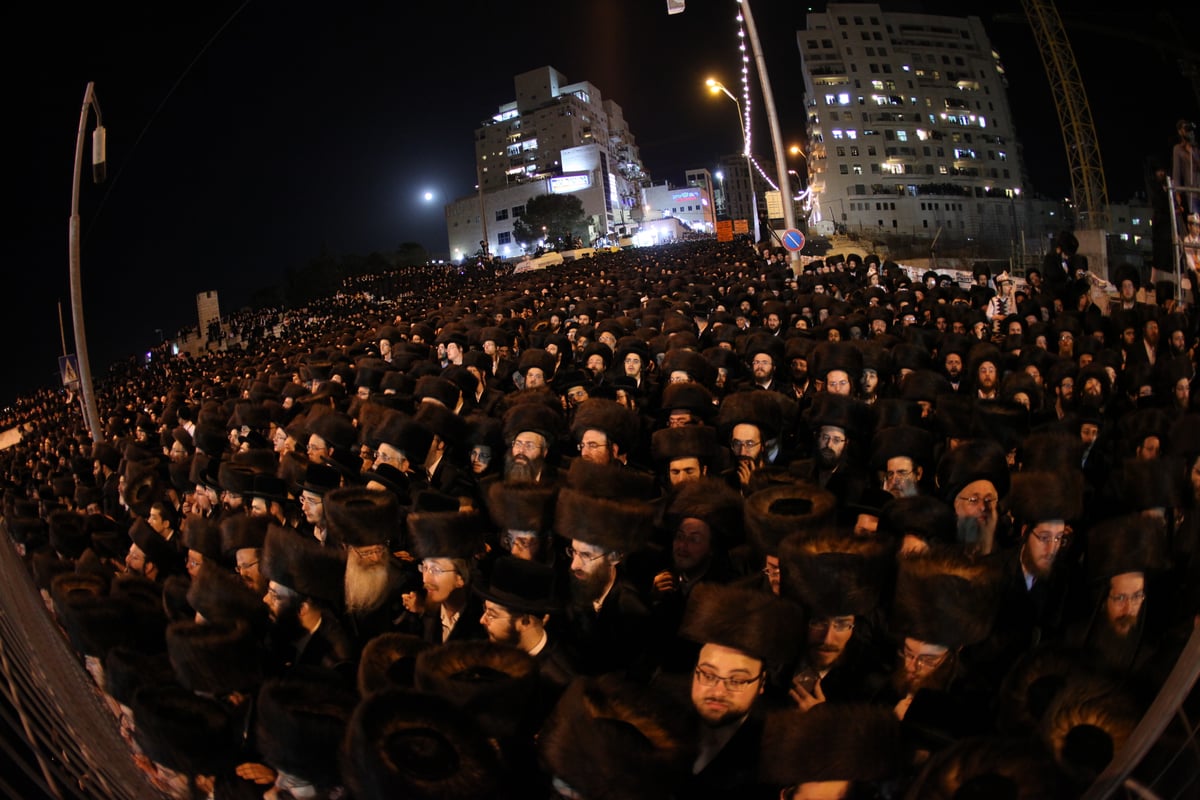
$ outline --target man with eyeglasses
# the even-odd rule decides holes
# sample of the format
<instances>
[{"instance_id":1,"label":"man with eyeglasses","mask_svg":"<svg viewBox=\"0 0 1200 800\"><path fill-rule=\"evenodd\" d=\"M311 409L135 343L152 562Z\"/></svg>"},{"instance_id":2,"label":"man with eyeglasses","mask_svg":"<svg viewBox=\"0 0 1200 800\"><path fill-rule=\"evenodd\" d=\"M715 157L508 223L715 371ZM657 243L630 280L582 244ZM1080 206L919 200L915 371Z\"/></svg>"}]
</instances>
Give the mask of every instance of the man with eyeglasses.
<instances>
[{"instance_id":1,"label":"man with eyeglasses","mask_svg":"<svg viewBox=\"0 0 1200 800\"><path fill-rule=\"evenodd\" d=\"M487 633L488 640L497 644L514 646L533 656L542 677L557 691L561 691L579 673L575 657L557 636L551 636L547 629L552 614L560 609L553 592L554 572L550 566L509 556L502 556L494 562L487 585L476 584L474 590L484 599L484 609L480 621Z\"/></svg>"},{"instance_id":2,"label":"man with eyeglasses","mask_svg":"<svg viewBox=\"0 0 1200 800\"><path fill-rule=\"evenodd\" d=\"M531 397L527 401L514 404L505 413L502 425L503 436L508 448L505 454L503 479L507 481L555 484L559 479L559 471L556 465L549 460L564 431L565 426L559 406ZM486 485L483 489L486 495Z\"/></svg>"},{"instance_id":3,"label":"man with eyeglasses","mask_svg":"<svg viewBox=\"0 0 1200 800\"><path fill-rule=\"evenodd\" d=\"M994 564L954 549L945 549L928 554L901 558L895 585L891 629L896 633L895 665L888 685L873 701L892 706L895 715L912 726L915 746L931 750L939 749L946 741L991 731L996 687L972 674L963 651L985 640L990 633L998 601L1000 575Z\"/></svg>"},{"instance_id":4,"label":"man with eyeglasses","mask_svg":"<svg viewBox=\"0 0 1200 800\"><path fill-rule=\"evenodd\" d=\"M641 430L640 421L635 413L615 401L604 398L589 398L576 408L571 427L572 434L578 445L579 457L594 464L627 466L630 449L636 441Z\"/></svg>"},{"instance_id":5,"label":"man with eyeglasses","mask_svg":"<svg viewBox=\"0 0 1200 800\"><path fill-rule=\"evenodd\" d=\"M815 483L837 495L842 508L857 502L872 481L859 452L862 444L856 440L866 428L865 423L867 408L860 400L844 395L820 393L806 415L808 427L812 432L815 446L813 457L793 464L792 471L796 476Z\"/></svg>"},{"instance_id":6,"label":"man with eyeglasses","mask_svg":"<svg viewBox=\"0 0 1200 800\"><path fill-rule=\"evenodd\" d=\"M974 438L962 440L942 456L937 465L936 480L942 499L953 507L956 518L958 543L972 552L985 555L994 552L1004 537L1007 527L1007 521L1002 526L999 514L999 503L1007 494L1010 484L1010 471L1004 447L993 438Z\"/></svg>"},{"instance_id":7,"label":"man with eyeglasses","mask_svg":"<svg viewBox=\"0 0 1200 800\"><path fill-rule=\"evenodd\" d=\"M1003 591L991 637L986 645L987 655L976 660L997 684L1022 654L1037 645L1060 641L1065 627L1069 590L1076 578L1070 558L1071 525L1082 517L1084 477L1079 469L1069 472L1052 472L1044 469L1014 473L1006 505L1020 538L1018 546L1004 548L993 555L1003 573Z\"/></svg>"},{"instance_id":8,"label":"man with eyeglasses","mask_svg":"<svg viewBox=\"0 0 1200 800\"><path fill-rule=\"evenodd\" d=\"M789 697L796 706L805 711L823 702L843 702L866 701L883 681L888 670L874 645L869 619L878 606L883 585L894 568L891 546L883 539L862 539L831 535L813 536L802 533L786 537L779 547L779 559L783 574L782 595L797 602L805 611L806 625L802 654L792 674Z\"/></svg>"},{"instance_id":9,"label":"man with eyeglasses","mask_svg":"<svg viewBox=\"0 0 1200 800\"><path fill-rule=\"evenodd\" d=\"M303 481L299 483L301 512L304 519L300 531L309 535L325 546L334 547L337 542L329 540L327 525L324 513L324 494L341 485L341 477L337 470L332 467L322 464L309 463L306 467Z\"/></svg>"},{"instance_id":10,"label":"man with eyeglasses","mask_svg":"<svg viewBox=\"0 0 1200 800\"><path fill-rule=\"evenodd\" d=\"M404 570L392 555L392 543L399 535L400 510L397 496L393 492L362 487L346 487L332 490L324 496L325 515L331 535L346 548L342 622L359 649L377 635L394 630L394 621L404 616L403 595L417 584L416 570Z\"/></svg>"},{"instance_id":11,"label":"man with eyeglasses","mask_svg":"<svg viewBox=\"0 0 1200 800\"><path fill-rule=\"evenodd\" d=\"M692 778L678 796L704 798L757 796L759 753L765 721L762 698L766 689L770 670L794 658L796 636L796 620L776 596L746 587L706 583L691 594L678 635L700 646L692 671L690 698L699 723L699 752L694 763Z\"/></svg>"},{"instance_id":12,"label":"man with eyeglasses","mask_svg":"<svg viewBox=\"0 0 1200 800\"><path fill-rule=\"evenodd\" d=\"M560 491L555 506L555 531L569 542L559 563L568 570L565 583L569 593L565 611L566 630L570 645L579 653L581 668L586 674L625 672L648 679L655 657L652 646L652 618L646 602L635 585L623 577L620 568L630 554L644 550L653 529L654 509L648 502L625 496L600 496L567 486ZM599 478L585 489L595 492L613 488L600 485L606 482Z\"/></svg>"},{"instance_id":13,"label":"man with eyeglasses","mask_svg":"<svg viewBox=\"0 0 1200 800\"><path fill-rule=\"evenodd\" d=\"M407 517L408 529L422 578L423 598L408 592L404 596L405 609L420 616L420 636L433 644L486 638L486 632L480 620L483 612L482 598L470 590L476 562L484 547L481 535L483 521L478 513L453 511L413 511Z\"/></svg>"},{"instance_id":14,"label":"man with eyeglasses","mask_svg":"<svg viewBox=\"0 0 1200 800\"><path fill-rule=\"evenodd\" d=\"M1085 661L1103 675L1124 682L1136 690L1145 688L1151 696L1163 679L1150 677L1155 657L1163 639L1147 621L1148 574L1164 566L1166 549L1165 527L1158 521L1137 511L1105 520L1088 530L1088 574L1092 588L1093 613L1078 621L1066 634L1067 644L1082 647Z\"/></svg>"}]
</instances>

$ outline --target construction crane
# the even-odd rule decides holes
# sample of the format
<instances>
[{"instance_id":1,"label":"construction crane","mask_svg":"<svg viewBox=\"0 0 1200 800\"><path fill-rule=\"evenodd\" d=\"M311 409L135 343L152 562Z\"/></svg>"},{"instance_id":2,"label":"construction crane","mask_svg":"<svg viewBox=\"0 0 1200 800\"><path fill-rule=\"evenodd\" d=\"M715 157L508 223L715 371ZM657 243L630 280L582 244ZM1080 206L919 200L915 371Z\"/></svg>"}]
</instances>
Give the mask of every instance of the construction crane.
<instances>
[{"instance_id":1,"label":"construction crane","mask_svg":"<svg viewBox=\"0 0 1200 800\"><path fill-rule=\"evenodd\" d=\"M1090 107L1077 64L1060 16L1051 0L1022 0L1022 6L1031 26L1050 85L1064 139L1077 218L1076 229L1106 229L1108 225L1108 194L1098 141Z\"/></svg>"}]
</instances>

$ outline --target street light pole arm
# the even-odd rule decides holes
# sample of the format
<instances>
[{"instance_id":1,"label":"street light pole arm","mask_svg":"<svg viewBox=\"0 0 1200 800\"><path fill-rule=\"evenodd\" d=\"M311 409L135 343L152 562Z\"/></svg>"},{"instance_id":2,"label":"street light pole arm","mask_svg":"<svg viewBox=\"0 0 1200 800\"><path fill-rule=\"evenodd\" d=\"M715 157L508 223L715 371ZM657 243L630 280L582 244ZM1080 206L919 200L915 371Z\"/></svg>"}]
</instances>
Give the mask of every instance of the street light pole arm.
<instances>
[{"instance_id":1,"label":"street light pole arm","mask_svg":"<svg viewBox=\"0 0 1200 800\"><path fill-rule=\"evenodd\" d=\"M69 232L69 261L72 316L80 385L81 399L86 423L90 430L94 442L102 442L103 435L93 389L83 316L80 265L80 218L78 208L84 144L89 110L95 109L98 123L100 119L99 105L94 92L94 82L88 82L81 111L75 152Z\"/></svg>"}]
</instances>

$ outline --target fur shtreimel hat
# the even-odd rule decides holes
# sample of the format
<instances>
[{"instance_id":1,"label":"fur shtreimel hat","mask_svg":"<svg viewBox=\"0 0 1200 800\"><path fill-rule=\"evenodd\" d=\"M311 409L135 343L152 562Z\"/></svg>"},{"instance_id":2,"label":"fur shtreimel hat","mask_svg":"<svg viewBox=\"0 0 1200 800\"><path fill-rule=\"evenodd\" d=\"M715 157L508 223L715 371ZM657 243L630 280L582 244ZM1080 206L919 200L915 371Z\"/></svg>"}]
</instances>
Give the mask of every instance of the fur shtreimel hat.
<instances>
[{"instance_id":1,"label":"fur shtreimel hat","mask_svg":"<svg viewBox=\"0 0 1200 800\"><path fill-rule=\"evenodd\" d=\"M653 460L665 467L672 461L687 458L697 458L704 466L712 463L717 453L717 433L715 429L707 426L690 425L681 427L659 429L651 435L651 455Z\"/></svg>"},{"instance_id":2,"label":"fur shtreimel hat","mask_svg":"<svg viewBox=\"0 0 1200 800\"><path fill-rule=\"evenodd\" d=\"M1088 533L1088 573L1091 580L1098 583L1106 581L1116 575L1138 572L1145 573L1164 569L1168 564L1167 556L1166 533L1162 524L1153 518L1135 512L1108 519L1094 526Z\"/></svg>"},{"instance_id":3,"label":"fur shtreimel hat","mask_svg":"<svg viewBox=\"0 0 1200 800\"><path fill-rule=\"evenodd\" d=\"M355 693L340 684L336 674L325 670L315 671L294 677L274 678L264 683L258 693L256 710L255 741L263 760L272 768L311 783L320 789L329 789L341 784L339 755L346 728L358 701Z\"/></svg>"},{"instance_id":4,"label":"fur shtreimel hat","mask_svg":"<svg viewBox=\"0 0 1200 800\"><path fill-rule=\"evenodd\" d=\"M397 497L393 492L372 490L362 487L347 487L331 490L324 498L325 517L330 533L350 547L365 547L388 544L400 538L400 509Z\"/></svg>"},{"instance_id":5,"label":"fur shtreimel hat","mask_svg":"<svg viewBox=\"0 0 1200 800\"><path fill-rule=\"evenodd\" d=\"M391 688L366 696L354 711L346 731L342 775L356 800L390 800L401 797L413 800L473 800L494 795L499 785L501 770L498 752L475 720L441 696L405 688Z\"/></svg>"},{"instance_id":6,"label":"fur shtreimel hat","mask_svg":"<svg viewBox=\"0 0 1200 800\"><path fill-rule=\"evenodd\" d=\"M713 542L719 547L726 550L741 543L744 539L744 515L742 495L725 481L712 477L704 477L698 480L685 482L674 493L667 508L668 524L677 525L679 521L689 518L701 520L709 526L713 536Z\"/></svg>"},{"instance_id":7,"label":"fur shtreimel hat","mask_svg":"<svg viewBox=\"0 0 1200 800\"><path fill-rule=\"evenodd\" d=\"M413 688L416 658L424 650L435 645L417 635L397 632L385 632L370 639L363 648L359 661L357 676L357 687L361 698L391 688Z\"/></svg>"},{"instance_id":8,"label":"fur shtreimel hat","mask_svg":"<svg viewBox=\"0 0 1200 800\"><path fill-rule=\"evenodd\" d=\"M812 782L841 781L886 781L896 779L904 773L911 760L908 743L900 722L890 710L874 705L854 703L844 704L822 703L806 712L795 710L782 711L769 716L759 759L760 775L771 784L788 785Z\"/></svg>"},{"instance_id":9,"label":"fur shtreimel hat","mask_svg":"<svg viewBox=\"0 0 1200 800\"><path fill-rule=\"evenodd\" d=\"M223 704L217 700L200 696L177 683L142 687L136 691L130 704L136 723L134 734L135 740L146 756L155 762L187 775L218 774L232 768L238 755L236 728L232 716Z\"/></svg>"},{"instance_id":10,"label":"fur shtreimel hat","mask_svg":"<svg viewBox=\"0 0 1200 800\"><path fill-rule=\"evenodd\" d=\"M256 690L264 678L264 654L249 624L243 620L200 623L186 620L171 623L166 630L167 653L180 683L193 691L221 696L236 692L244 692Z\"/></svg>"},{"instance_id":11,"label":"fur shtreimel hat","mask_svg":"<svg viewBox=\"0 0 1200 800\"><path fill-rule=\"evenodd\" d=\"M1036 470L1013 473L1006 504L1018 524L1034 524L1045 521L1058 520L1069 522L1079 519L1083 512L1083 500L1084 480L1082 473L1077 469L1069 472L1053 472Z\"/></svg>"},{"instance_id":12,"label":"fur shtreimel hat","mask_svg":"<svg viewBox=\"0 0 1200 800\"><path fill-rule=\"evenodd\" d=\"M641 431L640 422L637 414L614 400L602 398L589 398L581 403L576 409L574 418L571 425L571 431L574 438L579 439L587 430L598 430L604 433L611 443L617 444L619 453L628 453L636 444Z\"/></svg>"},{"instance_id":13,"label":"fur shtreimel hat","mask_svg":"<svg viewBox=\"0 0 1200 800\"><path fill-rule=\"evenodd\" d=\"M836 536L806 537L801 535L785 538L780 546L781 593L801 603L815 619L852 615L863 616L871 613L878 605L884 587L890 585L890 573L895 563L891 547L883 540L876 538Z\"/></svg>"},{"instance_id":14,"label":"fur shtreimel hat","mask_svg":"<svg viewBox=\"0 0 1200 800\"><path fill-rule=\"evenodd\" d=\"M581 458L572 459L566 478L566 487L584 492L594 497L616 500L652 500L658 496L658 487L653 475L639 470L606 464L596 464Z\"/></svg>"},{"instance_id":15,"label":"fur shtreimel hat","mask_svg":"<svg viewBox=\"0 0 1200 800\"><path fill-rule=\"evenodd\" d=\"M1041 737L1062 770L1078 786L1089 786L1127 742L1141 718L1141 709L1131 697L1107 680L1090 676L1072 676L1056 695L1042 720Z\"/></svg>"},{"instance_id":16,"label":"fur shtreimel hat","mask_svg":"<svg viewBox=\"0 0 1200 800\"><path fill-rule=\"evenodd\" d=\"M326 442L331 448L340 449L353 449L358 437L358 433L351 419L347 415L334 411L329 411L314 416L311 410L307 416L305 426L310 434L318 436Z\"/></svg>"},{"instance_id":17,"label":"fur shtreimel hat","mask_svg":"<svg viewBox=\"0 0 1200 800\"><path fill-rule=\"evenodd\" d=\"M243 620L250 624L255 633L263 633L268 623L268 610L260 595L248 587L238 575L214 562L206 559L201 565L196 575L190 582L186 595L187 604L209 622L228 622Z\"/></svg>"},{"instance_id":18,"label":"fur shtreimel hat","mask_svg":"<svg viewBox=\"0 0 1200 800\"><path fill-rule=\"evenodd\" d=\"M505 441L510 443L522 432L534 432L544 437L548 448L553 448L565 430L565 423L561 414L555 411L549 404L534 400L514 404L505 413L503 420L503 436Z\"/></svg>"},{"instance_id":19,"label":"fur shtreimel hat","mask_svg":"<svg viewBox=\"0 0 1200 800\"><path fill-rule=\"evenodd\" d=\"M496 527L503 531L530 531L538 533L549 531L553 524L557 487L528 482L491 481L486 490L486 501L488 513Z\"/></svg>"},{"instance_id":20,"label":"fur shtreimel hat","mask_svg":"<svg viewBox=\"0 0 1200 800\"><path fill-rule=\"evenodd\" d=\"M539 672L533 657L517 647L485 641L462 641L449 643L423 651L417 658L414 679L416 688L442 696L473 716L489 736L502 740L518 735L534 733L542 720L534 718Z\"/></svg>"},{"instance_id":21,"label":"fur shtreimel hat","mask_svg":"<svg viewBox=\"0 0 1200 800\"><path fill-rule=\"evenodd\" d=\"M1072 796L1053 759L1034 738L972 737L955 742L937 753L923 766L910 789L911 796L933 798L979 797L984 798L1043 798Z\"/></svg>"},{"instance_id":22,"label":"fur shtreimel hat","mask_svg":"<svg viewBox=\"0 0 1200 800\"><path fill-rule=\"evenodd\" d=\"M607 551L627 554L639 551L646 546L653 532L654 510L650 504L632 498L614 499L593 496L577 489L565 488L560 491L555 510L555 531L566 539L582 541Z\"/></svg>"},{"instance_id":23,"label":"fur shtreimel hat","mask_svg":"<svg viewBox=\"0 0 1200 800\"><path fill-rule=\"evenodd\" d=\"M271 524L269 517L255 517L248 515L231 515L222 519L219 524L222 552L225 558L232 560L236 555L237 550L246 549L262 549L265 543L267 531Z\"/></svg>"},{"instance_id":24,"label":"fur shtreimel hat","mask_svg":"<svg viewBox=\"0 0 1200 800\"><path fill-rule=\"evenodd\" d=\"M886 469L887 460L898 457L906 457L912 460L914 464L927 470L932 466L934 443L932 435L928 430L912 425L901 424L883 429L877 432L873 440L870 461L871 466L881 470Z\"/></svg>"},{"instance_id":25,"label":"fur shtreimel hat","mask_svg":"<svg viewBox=\"0 0 1200 800\"><path fill-rule=\"evenodd\" d=\"M407 518L408 529L416 555L421 559L438 558L473 560L484 546L485 518L477 512L441 511L411 512Z\"/></svg>"},{"instance_id":26,"label":"fur shtreimel hat","mask_svg":"<svg viewBox=\"0 0 1200 800\"><path fill-rule=\"evenodd\" d=\"M957 539L957 523L955 513L951 506L937 498L927 495L894 498L881 508L880 530L900 540L907 535L915 536L929 543L953 544Z\"/></svg>"},{"instance_id":27,"label":"fur shtreimel hat","mask_svg":"<svg viewBox=\"0 0 1200 800\"><path fill-rule=\"evenodd\" d=\"M972 439L963 442L945 453L939 461L936 471L938 492L946 502L951 503L964 487L977 480L987 480L993 484L1000 499L1006 498L1010 485L1010 473L1005 451L999 443L992 439Z\"/></svg>"},{"instance_id":28,"label":"fur shtreimel hat","mask_svg":"<svg viewBox=\"0 0 1200 800\"><path fill-rule=\"evenodd\" d=\"M718 412L717 423L719 434L723 439L728 439L737 424L749 424L757 427L766 441L777 438L783 430L784 422L784 403L788 402L786 397L778 392L754 390L748 391L736 392L725 397Z\"/></svg>"},{"instance_id":29,"label":"fur shtreimel hat","mask_svg":"<svg viewBox=\"0 0 1200 800\"><path fill-rule=\"evenodd\" d=\"M900 558L894 598L893 628L899 635L953 649L982 641L991 631L999 600L1000 577L993 563L971 558L952 548L940 548L918 556Z\"/></svg>"},{"instance_id":30,"label":"fur shtreimel hat","mask_svg":"<svg viewBox=\"0 0 1200 800\"><path fill-rule=\"evenodd\" d=\"M777 554L784 538L794 533L810 536L817 536L825 532L835 522L836 496L819 485L805 481L798 481L792 484L773 486L756 491L747 498L744 506L746 527L749 538L759 552L765 554Z\"/></svg>"},{"instance_id":31,"label":"fur shtreimel hat","mask_svg":"<svg viewBox=\"0 0 1200 800\"><path fill-rule=\"evenodd\" d=\"M797 643L801 640L799 616L795 607L771 593L747 587L703 582L696 585L690 594L679 631L679 636L701 644L713 644L734 649L773 666L791 663L796 654Z\"/></svg>"},{"instance_id":32,"label":"fur shtreimel hat","mask_svg":"<svg viewBox=\"0 0 1200 800\"><path fill-rule=\"evenodd\" d=\"M267 532L259 569L266 578L303 595L320 600L340 608L344 597L345 558L343 550L324 547L312 537L272 524Z\"/></svg>"},{"instance_id":33,"label":"fur shtreimel hat","mask_svg":"<svg viewBox=\"0 0 1200 800\"><path fill-rule=\"evenodd\" d=\"M584 797L619 797L628 800L656 800L671 796L689 775L696 754L695 733L680 707L662 694L614 674L578 678L568 686L538 737L539 756L551 774Z\"/></svg>"},{"instance_id":34,"label":"fur shtreimel hat","mask_svg":"<svg viewBox=\"0 0 1200 800\"><path fill-rule=\"evenodd\" d=\"M222 548L221 528L217 521L199 514L190 514L182 520L181 533L183 544L187 549L196 551L202 554L204 558L219 562L222 560L224 552ZM249 515L230 515L230 520L239 517L250 518Z\"/></svg>"}]
</instances>

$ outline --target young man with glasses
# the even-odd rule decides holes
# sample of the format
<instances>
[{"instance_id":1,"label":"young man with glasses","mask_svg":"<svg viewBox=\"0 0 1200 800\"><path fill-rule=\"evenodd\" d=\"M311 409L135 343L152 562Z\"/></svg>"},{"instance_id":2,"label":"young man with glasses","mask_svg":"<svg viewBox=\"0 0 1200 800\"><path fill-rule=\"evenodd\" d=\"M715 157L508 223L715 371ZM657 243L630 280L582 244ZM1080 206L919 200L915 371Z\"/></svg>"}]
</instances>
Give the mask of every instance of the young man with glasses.
<instances>
[{"instance_id":1,"label":"young man with glasses","mask_svg":"<svg viewBox=\"0 0 1200 800\"><path fill-rule=\"evenodd\" d=\"M420 614L422 638L434 644L486 638L486 631L480 621L483 611L482 598L470 590L476 558L484 550L480 532L484 526L479 514L455 511L418 511L409 513L407 520L408 530L418 559L424 596L422 600L415 591L403 594L404 606L408 611Z\"/></svg>"},{"instance_id":2,"label":"young man with glasses","mask_svg":"<svg viewBox=\"0 0 1200 800\"><path fill-rule=\"evenodd\" d=\"M806 616L803 650L792 675L789 697L797 708L806 711L823 702L843 703L869 700L876 688L884 682L887 671L883 654L869 622L878 606L883 585L894 568L891 546L881 538L855 538L828 535L815 537L803 532L786 537L778 548L784 579L781 586L783 596L799 603Z\"/></svg>"},{"instance_id":3,"label":"young man with glasses","mask_svg":"<svg viewBox=\"0 0 1200 800\"><path fill-rule=\"evenodd\" d=\"M771 670L793 660L797 635L795 616L789 614L784 603L773 595L748 587L704 583L691 593L679 633L682 638L701 645L691 675L690 700L698 718L699 752L692 768L693 778L678 795L682 797L724 797L747 796L758 787L758 763L765 719L763 697Z\"/></svg>"}]
</instances>

